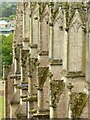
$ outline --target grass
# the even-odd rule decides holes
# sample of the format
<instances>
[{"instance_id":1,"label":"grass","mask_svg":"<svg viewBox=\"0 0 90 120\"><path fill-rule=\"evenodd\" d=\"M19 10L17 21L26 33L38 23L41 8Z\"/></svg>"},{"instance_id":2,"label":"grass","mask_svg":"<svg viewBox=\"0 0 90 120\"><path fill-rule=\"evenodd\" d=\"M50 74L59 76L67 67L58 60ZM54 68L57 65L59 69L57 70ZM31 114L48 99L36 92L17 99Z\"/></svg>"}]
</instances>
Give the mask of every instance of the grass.
<instances>
[{"instance_id":1,"label":"grass","mask_svg":"<svg viewBox=\"0 0 90 120\"><path fill-rule=\"evenodd\" d=\"M4 118L4 96L0 96L0 120L3 118Z\"/></svg>"}]
</instances>

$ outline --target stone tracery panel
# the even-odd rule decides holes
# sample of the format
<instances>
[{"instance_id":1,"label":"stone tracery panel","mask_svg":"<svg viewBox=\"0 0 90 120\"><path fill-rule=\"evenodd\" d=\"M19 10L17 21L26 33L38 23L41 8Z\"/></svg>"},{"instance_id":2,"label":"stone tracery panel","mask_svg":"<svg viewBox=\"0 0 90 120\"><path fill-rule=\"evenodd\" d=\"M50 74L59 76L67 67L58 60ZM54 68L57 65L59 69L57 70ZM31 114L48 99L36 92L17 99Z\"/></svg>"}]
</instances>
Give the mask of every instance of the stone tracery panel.
<instances>
[{"instance_id":1,"label":"stone tracery panel","mask_svg":"<svg viewBox=\"0 0 90 120\"><path fill-rule=\"evenodd\" d=\"M41 51L48 51L48 43L49 31L48 18L48 14L46 14L41 22L40 33L40 47Z\"/></svg>"},{"instance_id":2,"label":"stone tracery panel","mask_svg":"<svg viewBox=\"0 0 90 120\"><path fill-rule=\"evenodd\" d=\"M24 8L25 10L23 14L23 34L25 38L29 38L29 29L30 31L29 23L30 25L29 16L29 3L27 4L24 3Z\"/></svg>"},{"instance_id":3,"label":"stone tracery panel","mask_svg":"<svg viewBox=\"0 0 90 120\"><path fill-rule=\"evenodd\" d=\"M68 63L69 61L68 68L69 66L69 71L76 71L74 72L82 71L83 67L82 69L83 64L82 60L83 62L83 37L84 35L82 27L82 22L80 21L80 17L79 15L78 17L79 13L75 13L77 14L74 19L70 27L69 32L69 56Z\"/></svg>"},{"instance_id":4,"label":"stone tracery panel","mask_svg":"<svg viewBox=\"0 0 90 120\"><path fill-rule=\"evenodd\" d=\"M39 34L38 27L39 27L38 20L38 10L33 14L32 21L32 33L33 31L32 36L32 43L34 44L38 44L38 38Z\"/></svg>"},{"instance_id":5,"label":"stone tracery panel","mask_svg":"<svg viewBox=\"0 0 90 120\"><path fill-rule=\"evenodd\" d=\"M53 28L53 59L57 59L60 60L64 58L62 58L63 56L63 51L62 53L63 49L63 22L61 18L63 16L59 16L59 17L55 22ZM57 53L58 53L58 54L57 55Z\"/></svg>"}]
</instances>

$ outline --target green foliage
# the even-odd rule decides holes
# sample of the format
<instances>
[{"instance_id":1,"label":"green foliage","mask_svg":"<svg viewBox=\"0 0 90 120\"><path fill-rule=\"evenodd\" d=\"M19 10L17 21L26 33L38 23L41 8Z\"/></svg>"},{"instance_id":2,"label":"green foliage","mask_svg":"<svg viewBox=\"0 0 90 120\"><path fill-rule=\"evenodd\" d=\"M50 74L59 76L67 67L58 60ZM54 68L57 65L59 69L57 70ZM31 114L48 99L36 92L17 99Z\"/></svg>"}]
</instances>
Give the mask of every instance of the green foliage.
<instances>
[{"instance_id":1,"label":"green foliage","mask_svg":"<svg viewBox=\"0 0 90 120\"><path fill-rule=\"evenodd\" d=\"M16 13L16 3L6 3L2 2L4 3L0 4L0 17L9 17L11 15L15 15Z\"/></svg>"},{"instance_id":2,"label":"green foliage","mask_svg":"<svg viewBox=\"0 0 90 120\"><path fill-rule=\"evenodd\" d=\"M0 120L3 118L4 118L4 96L0 96Z\"/></svg>"},{"instance_id":3,"label":"green foliage","mask_svg":"<svg viewBox=\"0 0 90 120\"><path fill-rule=\"evenodd\" d=\"M16 19L16 15L10 15L9 18L9 20L13 20Z\"/></svg>"},{"instance_id":4,"label":"green foliage","mask_svg":"<svg viewBox=\"0 0 90 120\"><path fill-rule=\"evenodd\" d=\"M10 65L12 62L12 44L13 38L13 34L10 34L10 35L6 37L5 35L2 35L2 62L6 65Z\"/></svg>"}]
</instances>

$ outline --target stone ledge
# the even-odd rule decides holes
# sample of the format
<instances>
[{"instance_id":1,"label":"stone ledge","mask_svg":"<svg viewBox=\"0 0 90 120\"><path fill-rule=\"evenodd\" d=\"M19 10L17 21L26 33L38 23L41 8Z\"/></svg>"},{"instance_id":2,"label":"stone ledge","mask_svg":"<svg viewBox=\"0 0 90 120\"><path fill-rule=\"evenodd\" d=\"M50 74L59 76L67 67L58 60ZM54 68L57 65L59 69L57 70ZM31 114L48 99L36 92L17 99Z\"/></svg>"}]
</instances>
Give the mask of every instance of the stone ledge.
<instances>
[{"instance_id":1,"label":"stone ledge","mask_svg":"<svg viewBox=\"0 0 90 120\"><path fill-rule=\"evenodd\" d=\"M17 88L20 89L24 90L28 90L28 84L26 83L21 83L17 85Z\"/></svg>"},{"instance_id":2,"label":"stone ledge","mask_svg":"<svg viewBox=\"0 0 90 120\"><path fill-rule=\"evenodd\" d=\"M80 71L78 72L68 72L65 76L65 77L70 78L83 77L85 77L85 73L84 73Z\"/></svg>"},{"instance_id":3,"label":"stone ledge","mask_svg":"<svg viewBox=\"0 0 90 120\"><path fill-rule=\"evenodd\" d=\"M23 102L29 101L30 102L37 101L37 95L32 95L32 97L27 97L21 100L23 100Z\"/></svg>"},{"instance_id":4,"label":"stone ledge","mask_svg":"<svg viewBox=\"0 0 90 120\"><path fill-rule=\"evenodd\" d=\"M11 80L12 79L15 79L16 77L16 80L20 80L21 78L21 74L16 74L18 73L10 75Z\"/></svg>"},{"instance_id":5,"label":"stone ledge","mask_svg":"<svg viewBox=\"0 0 90 120\"><path fill-rule=\"evenodd\" d=\"M36 44L32 44L31 43L30 48L38 48L38 45Z\"/></svg>"},{"instance_id":6,"label":"stone ledge","mask_svg":"<svg viewBox=\"0 0 90 120\"><path fill-rule=\"evenodd\" d=\"M39 55L42 56L48 56L49 55L49 51L39 51Z\"/></svg>"},{"instance_id":7,"label":"stone ledge","mask_svg":"<svg viewBox=\"0 0 90 120\"><path fill-rule=\"evenodd\" d=\"M50 60L49 59L50 65L54 66L52 65L62 65L62 60Z\"/></svg>"},{"instance_id":8,"label":"stone ledge","mask_svg":"<svg viewBox=\"0 0 90 120\"><path fill-rule=\"evenodd\" d=\"M34 117L37 118L35 117L42 118L49 118L49 110L48 110L42 109L44 110L41 110L35 113L33 113L32 117Z\"/></svg>"}]
</instances>

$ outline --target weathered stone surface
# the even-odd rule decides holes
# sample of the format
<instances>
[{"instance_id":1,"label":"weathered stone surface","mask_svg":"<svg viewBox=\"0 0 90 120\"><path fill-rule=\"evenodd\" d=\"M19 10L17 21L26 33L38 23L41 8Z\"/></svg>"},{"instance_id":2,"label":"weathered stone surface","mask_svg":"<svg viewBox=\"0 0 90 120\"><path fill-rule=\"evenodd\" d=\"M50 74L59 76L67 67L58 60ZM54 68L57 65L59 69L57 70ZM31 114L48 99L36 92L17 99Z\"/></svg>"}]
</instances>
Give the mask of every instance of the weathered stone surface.
<instances>
[{"instance_id":1,"label":"weathered stone surface","mask_svg":"<svg viewBox=\"0 0 90 120\"><path fill-rule=\"evenodd\" d=\"M14 114L11 113L16 111L16 118L35 118L33 117L40 118L44 117L47 118L65 118L76 117L87 118L89 112L88 107L89 101L88 103L85 96L89 96L89 87L85 87L85 81L90 79L89 71L90 67L89 63L90 59L89 50L90 45L89 44L90 34L89 36L90 30L90 16L89 3L84 3L77 2L79 3L61 2L63 3L55 2L46 3L40 2L39 3L33 2L20 2L17 8L16 27L13 44L13 66L11 66L11 70L7 78L6 85L6 117L10 117L12 118ZM20 92L19 97L20 95L19 101L20 105L16 105L18 98L16 101L18 89ZM67 89L68 83L72 83L73 87L72 91ZM72 98L72 106L70 103L70 94L75 93ZM77 108L77 104L79 104L81 108ZM12 97L11 95L14 95L12 101L11 100ZM86 99L80 99L84 97ZM88 74L85 73L88 71ZM10 100L11 102L10 106ZM12 94L11 93L12 90Z\"/></svg>"}]
</instances>

